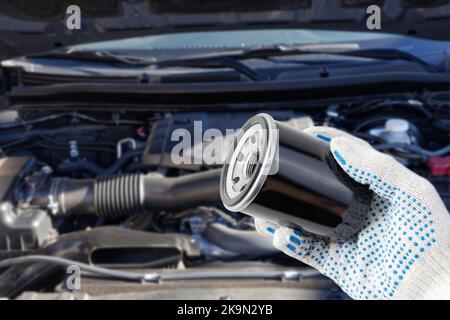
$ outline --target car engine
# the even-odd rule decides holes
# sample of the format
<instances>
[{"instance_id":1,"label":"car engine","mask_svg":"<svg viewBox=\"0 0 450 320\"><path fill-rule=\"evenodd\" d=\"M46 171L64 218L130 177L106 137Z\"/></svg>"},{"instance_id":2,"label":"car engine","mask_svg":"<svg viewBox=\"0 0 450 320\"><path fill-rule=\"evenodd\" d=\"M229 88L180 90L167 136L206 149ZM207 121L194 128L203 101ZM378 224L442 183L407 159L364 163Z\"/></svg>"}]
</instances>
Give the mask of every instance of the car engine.
<instances>
[{"instance_id":1,"label":"car engine","mask_svg":"<svg viewBox=\"0 0 450 320\"><path fill-rule=\"evenodd\" d=\"M14 110L0 112L0 254L2 258L24 256L31 253L77 260L105 267L136 270L153 269L167 272L171 270L211 268L216 271L231 268L257 268L262 263L276 270L288 270L307 267L285 257L272 247L270 240L256 233L252 219L242 214L229 212L221 205L219 195L220 165L196 161L195 148L206 148L216 141L203 138L207 129L217 129L225 135L228 129L237 129L256 112L251 110L207 112L150 113L127 111L40 111ZM287 108L263 111L299 130L315 125L332 126L349 132L369 142L377 149L390 154L409 168L432 182L446 204L450 209L450 150L449 143L450 125L448 96L436 96L428 100L406 97L375 99L353 103L339 101L312 108ZM48 295L62 294L64 271L55 266L38 264L11 268L0 274L0 296L15 297L26 292L44 292ZM315 272L316 282L302 282L301 287L310 291L302 297L346 298L331 282ZM190 163L175 163L171 153L180 140L172 135L178 128L190 134L192 149ZM110 281L93 277L83 287L85 293L94 296L117 294L130 284L101 287L97 283ZM163 297L164 293L155 291L151 297ZM195 290L190 293L197 298Z\"/></svg>"}]
</instances>

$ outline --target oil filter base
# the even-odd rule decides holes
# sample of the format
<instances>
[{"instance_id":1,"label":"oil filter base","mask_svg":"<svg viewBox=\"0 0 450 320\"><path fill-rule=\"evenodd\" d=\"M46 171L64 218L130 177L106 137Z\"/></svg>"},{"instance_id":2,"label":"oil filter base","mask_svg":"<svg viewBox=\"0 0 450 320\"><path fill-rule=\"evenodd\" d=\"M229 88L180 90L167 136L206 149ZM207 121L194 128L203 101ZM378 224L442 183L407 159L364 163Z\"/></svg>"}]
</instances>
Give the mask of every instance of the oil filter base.
<instances>
[{"instance_id":1,"label":"oil filter base","mask_svg":"<svg viewBox=\"0 0 450 320\"><path fill-rule=\"evenodd\" d=\"M347 240L360 228L368 214L373 194L366 185L359 184L348 176L338 164L331 153L330 144L311 135L294 129L286 124L275 120L269 114L258 114L247 121L236 135L233 142L233 148L229 152L221 176L220 194L224 205L229 211L240 212L278 224L294 228L300 227L305 231L316 235L328 237L334 240Z\"/></svg>"}]
</instances>

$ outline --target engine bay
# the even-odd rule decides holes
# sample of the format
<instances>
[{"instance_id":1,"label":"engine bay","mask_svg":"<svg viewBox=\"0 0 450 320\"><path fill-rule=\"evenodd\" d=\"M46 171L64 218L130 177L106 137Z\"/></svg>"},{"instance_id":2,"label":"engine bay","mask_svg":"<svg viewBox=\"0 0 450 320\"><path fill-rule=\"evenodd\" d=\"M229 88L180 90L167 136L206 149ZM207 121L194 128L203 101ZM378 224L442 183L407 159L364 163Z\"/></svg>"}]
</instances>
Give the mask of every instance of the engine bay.
<instances>
[{"instance_id":1,"label":"engine bay","mask_svg":"<svg viewBox=\"0 0 450 320\"><path fill-rule=\"evenodd\" d=\"M253 270L255 280L275 281L272 286L285 289L301 287L293 297L314 298L347 298L332 282L298 262L287 258L272 247L271 240L256 233L251 218L242 214L229 212L221 205L219 197L220 165L195 161L196 152L190 152L191 163L175 163L170 153L180 140L172 134L179 128L191 134L193 148L205 149L215 141L203 138L207 129L217 129L225 135L227 129L237 129L256 112L251 110L172 112L101 111L71 110L58 111L17 109L0 112L0 254L2 258L25 256L30 253L71 259L119 270L158 270L163 278L176 270L193 270L200 280L220 281L208 276L209 272L224 272L220 278L234 279L228 286L239 286L237 297L246 298L244 274L242 283L236 279L236 271ZM436 188L448 208L450 204L449 111L448 94L442 93L426 99L400 96L386 99L368 99L359 103L337 102L304 109L287 107L264 111L300 131L313 125L334 127L351 133L369 142L377 149L390 154L409 168L430 181ZM12 267L0 274L0 296L13 297L43 291L49 296L63 294L64 271L42 264ZM141 291L139 284L119 283L103 278L92 277L83 287L84 293L93 296L117 295L124 290ZM149 297L164 297L164 290L144 293ZM192 297L203 297L206 293L193 290ZM271 271L262 273L258 279L258 269ZM168 280L165 289L174 290ZM212 296L223 297L218 289ZM181 282L180 287L189 286L189 282ZM98 282L112 284L101 287ZM303 270L297 274L291 270Z\"/></svg>"}]
</instances>

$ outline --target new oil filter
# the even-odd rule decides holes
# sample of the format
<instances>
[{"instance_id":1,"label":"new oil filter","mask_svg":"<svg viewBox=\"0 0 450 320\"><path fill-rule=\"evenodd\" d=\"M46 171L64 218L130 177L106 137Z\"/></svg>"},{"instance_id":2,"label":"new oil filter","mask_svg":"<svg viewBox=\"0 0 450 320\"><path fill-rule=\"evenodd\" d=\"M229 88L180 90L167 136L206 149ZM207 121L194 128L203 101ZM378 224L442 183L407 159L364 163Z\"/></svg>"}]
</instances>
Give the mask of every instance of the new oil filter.
<instances>
[{"instance_id":1,"label":"new oil filter","mask_svg":"<svg viewBox=\"0 0 450 320\"><path fill-rule=\"evenodd\" d=\"M297 130L284 123L274 120L269 114L258 114L247 121L236 135L222 171L220 191L222 202L228 210L243 213L282 225L295 228L300 227L307 232L340 240L348 239L361 225L368 212L373 194L366 186L358 183L349 177L338 164L331 153L329 142Z\"/></svg>"}]
</instances>

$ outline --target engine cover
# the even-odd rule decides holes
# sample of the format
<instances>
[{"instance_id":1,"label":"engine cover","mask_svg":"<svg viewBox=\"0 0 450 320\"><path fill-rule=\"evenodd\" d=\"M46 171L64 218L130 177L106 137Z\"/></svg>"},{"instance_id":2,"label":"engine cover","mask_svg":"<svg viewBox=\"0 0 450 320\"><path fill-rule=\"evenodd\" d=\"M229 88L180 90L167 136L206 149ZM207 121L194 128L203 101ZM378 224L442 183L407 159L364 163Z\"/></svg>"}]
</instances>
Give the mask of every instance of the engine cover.
<instances>
[{"instance_id":1,"label":"engine cover","mask_svg":"<svg viewBox=\"0 0 450 320\"><path fill-rule=\"evenodd\" d=\"M142 161L143 165L154 166L164 166L192 170L200 170L203 166L209 166L200 159L196 158L199 153L193 150L199 148L205 150L208 145L216 142L203 139L206 130L210 129L219 130L223 136L227 135L228 130L237 130L251 117L257 113L253 112L224 112L216 113L198 112L196 113L181 113L155 122L146 145ZM285 122L289 125L299 130L305 129L314 125L313 120L305 114L291 111L268 111L266 112L279 121ZM193 149L187 150L192 156L192 161L188 163L177 164L172 161L171 152L181 139L175 134L176 130L183 130L187 138L190 139L189 144ZM225 161L225 153L223 159Z\"/></svg>"}]
</instances>

